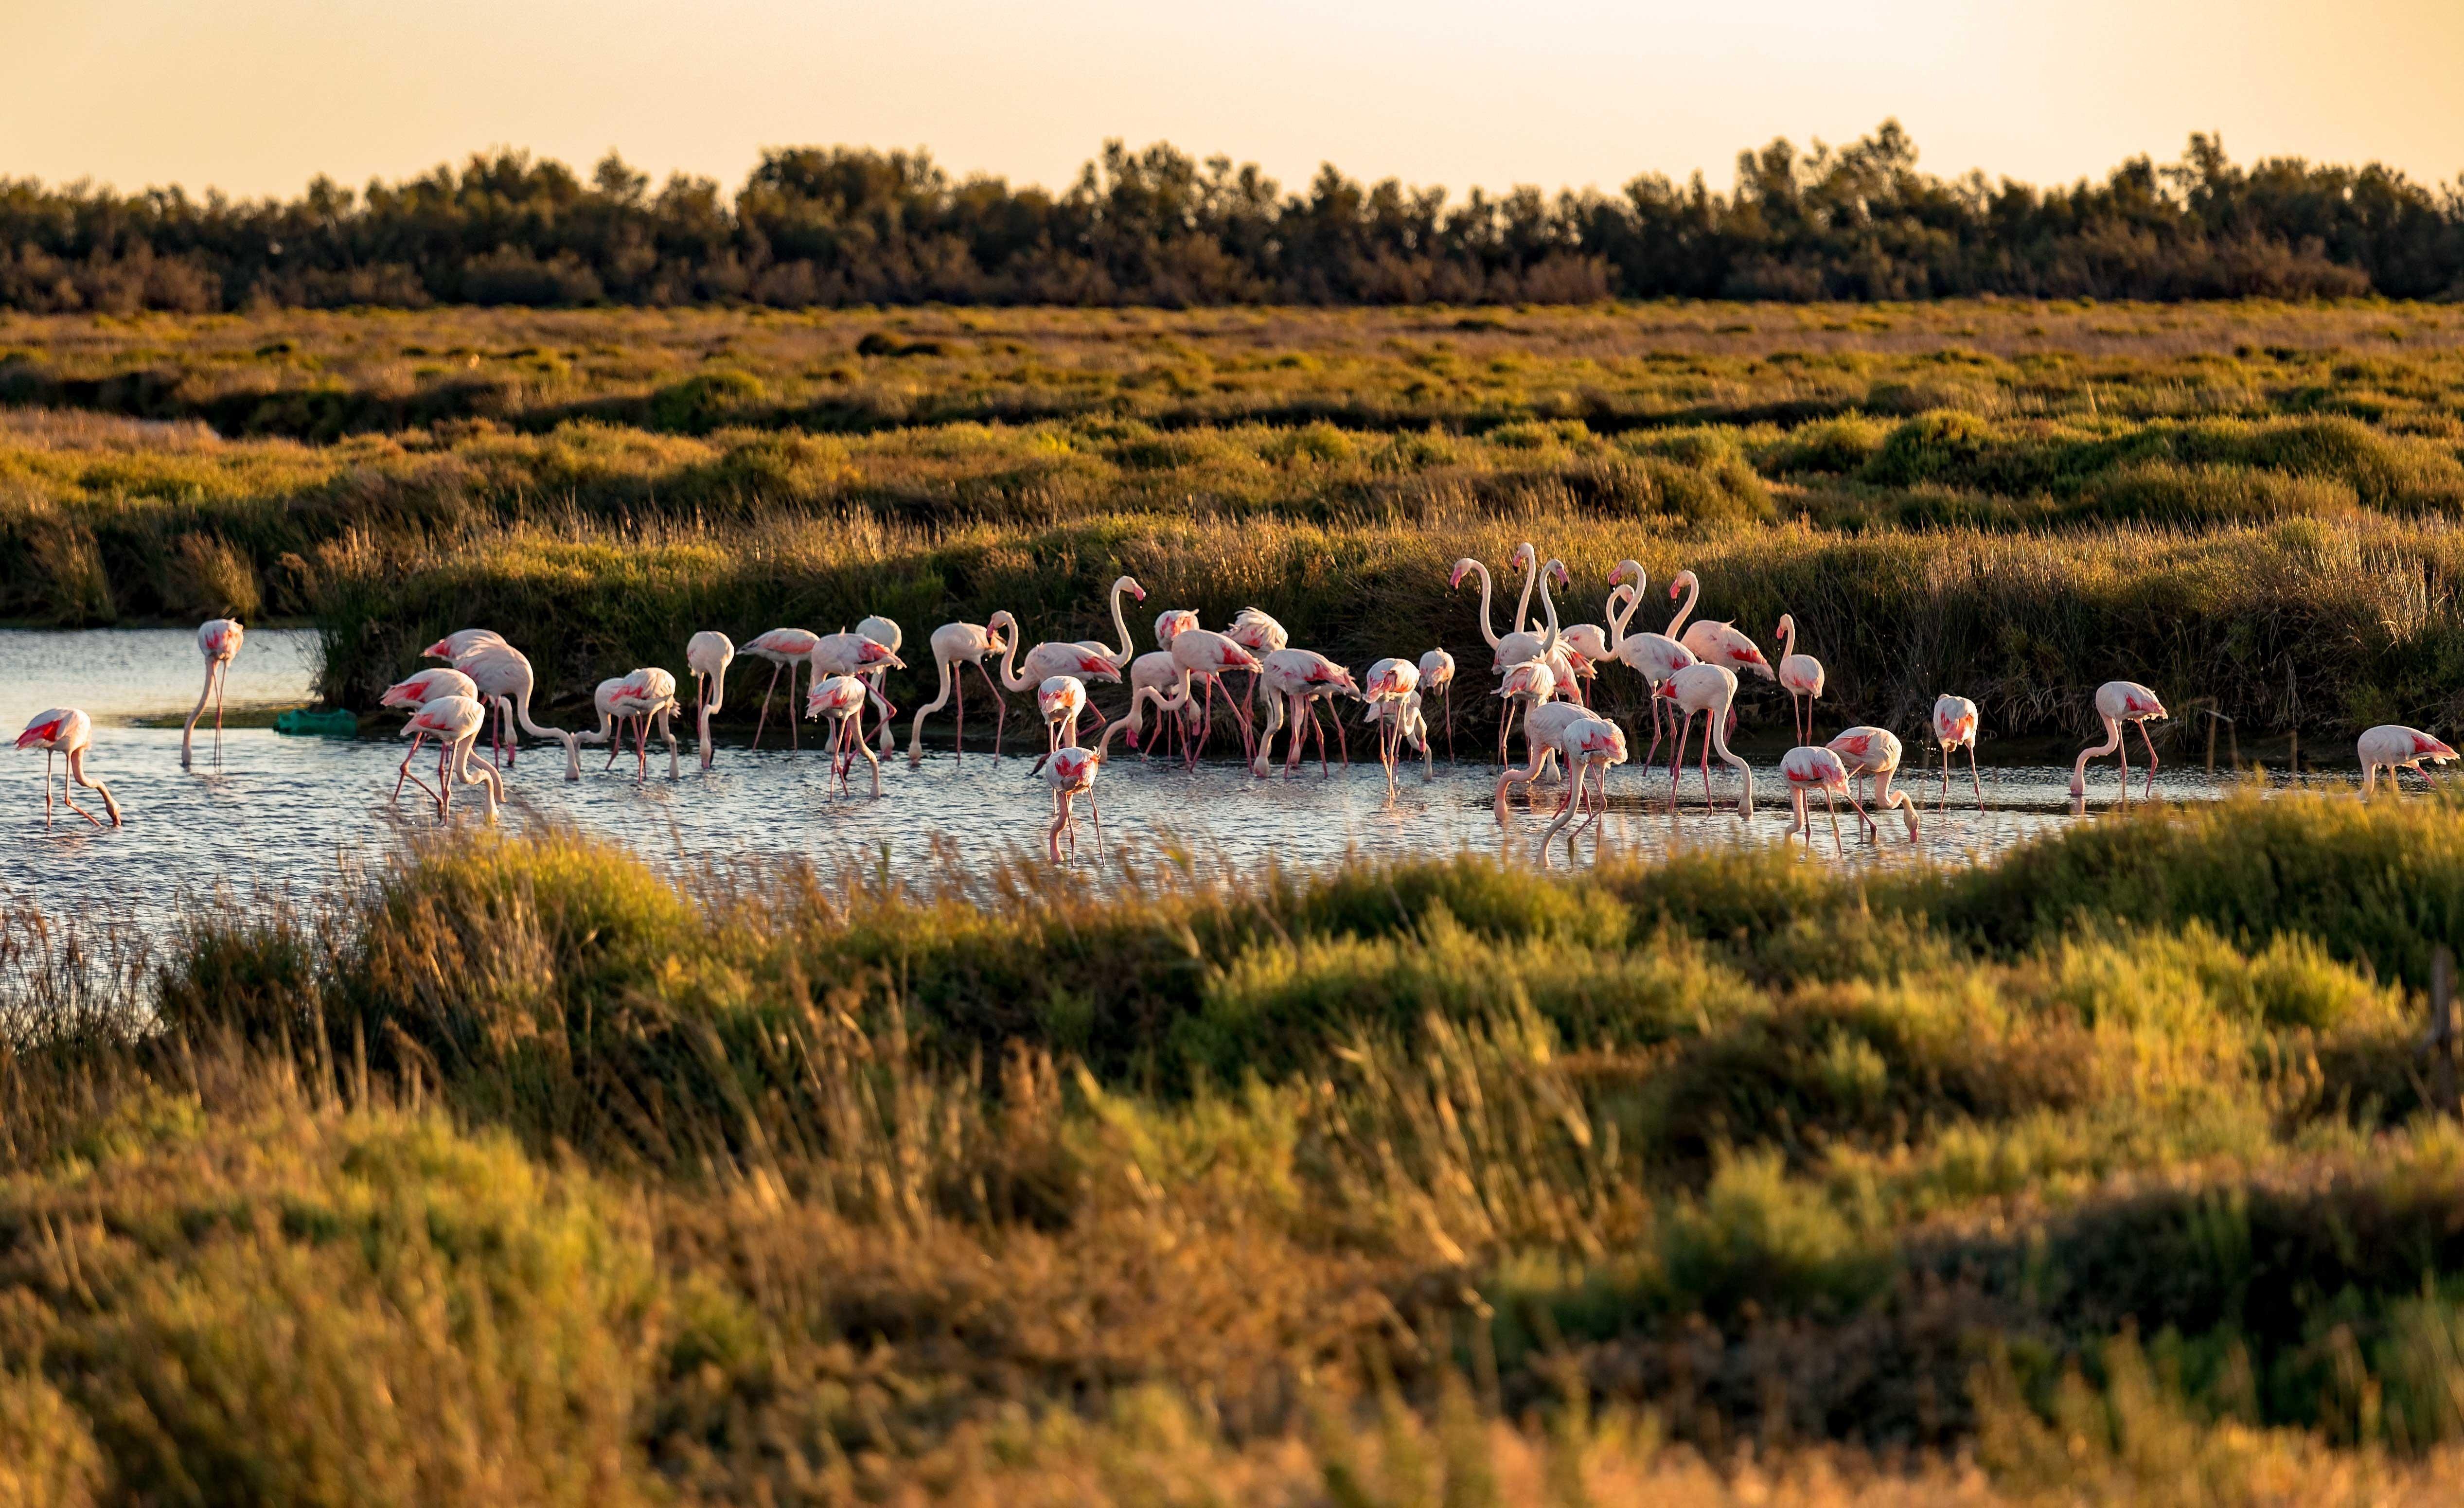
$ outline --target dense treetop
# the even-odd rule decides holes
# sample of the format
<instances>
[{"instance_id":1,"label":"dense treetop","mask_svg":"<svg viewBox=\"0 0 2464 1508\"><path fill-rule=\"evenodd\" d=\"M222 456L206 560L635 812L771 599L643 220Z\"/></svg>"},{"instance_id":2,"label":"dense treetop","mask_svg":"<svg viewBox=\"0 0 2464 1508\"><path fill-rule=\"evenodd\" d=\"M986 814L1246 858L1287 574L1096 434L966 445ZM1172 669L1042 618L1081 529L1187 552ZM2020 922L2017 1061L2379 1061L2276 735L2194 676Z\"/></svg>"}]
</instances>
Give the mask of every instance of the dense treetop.
<instances>
[{"instance_id":1,"label":"dense treetop","mask_svg":"<svg viewBox=\"0 0 2464 1508\"><path fill-rule=\"evenodd\" d=\"M781 306L883 303L1569 302L1607 297L1920 298L1970 294L2153 298L2381 295L2431 298L2464 293L2464 184L2428 187L2379 164L2356 168L2277 158L2240 167L2204 134L2171 165L2136 157L2098 181L2054 188L1919 171L1915 144L1895 120L1851 145L1802 150L1783 140L1742 154L1732 192L1647 173L1613 194L1518 187L1502 196L1352 180L1331 164L1291 193L1249 164L1112 142L1061 192L981 175L955 178L925 152L823 146L769 149L732 200L714 180L677 175L658 186L612 154L584 178L563 164L506 149L357 193L319 177L297 200L246 202L162 187L135 193L0 178L0 307L50 311L355 305L751 302Z\"/></svg>"}]
</instances>

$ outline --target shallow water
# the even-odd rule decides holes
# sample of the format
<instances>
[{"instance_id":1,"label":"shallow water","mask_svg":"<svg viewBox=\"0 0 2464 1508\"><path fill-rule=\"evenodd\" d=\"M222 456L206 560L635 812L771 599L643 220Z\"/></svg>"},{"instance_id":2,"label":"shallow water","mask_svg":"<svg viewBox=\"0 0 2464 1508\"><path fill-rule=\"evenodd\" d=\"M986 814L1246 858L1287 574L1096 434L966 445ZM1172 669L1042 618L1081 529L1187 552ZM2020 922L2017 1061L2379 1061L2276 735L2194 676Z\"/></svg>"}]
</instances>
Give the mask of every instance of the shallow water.
<instances>
[{"instance_id":1,"label":"shallow water","mask_svg":"<svg viewBox=\"0 0 2464 1508\"><path fill-rule=\"evenodd\" d=\"M194 770L179 768L180 729L130 726L128 719L187 710L202 672L191 634L175 631L0 634L0 719L12 731L44 706L83 705L101 722L89 766L121 799L127 826L99 832L60 809L47 831L41 806L42 759L11 750L0 773L0 886L57 913L97 903L155 926L227 880L243 904L260 886L312 890L438 823L431 805L414 788L390 800L400 743L288 737L259 728L201 734ZM654 746L649 779L637 782L629 754L608 772L605 750L583 749L583 778L568 783L554 745L527 746L510 776L503 824L562 821L619 839L655 860L788 854L922 870L948 855L970 868L1042 850L1050 798L1025 756L950 755L946 723L931 724L941 751L912 771L901 754L885 762L878 800L860 763L853 797L833 794L825 756L724 744L707 776L685 746L680 779L668 779L665 751ZM1131 843L1150 851L1166 843L1242 864L1475 850L1529 863L1556 795L1544 787L1536 809L1518 797L1503 832L1493 817L1493 769L1438 761L1434 781L1410 765L1393 799L1374 761L1258 780L1236 762L1211 763L1195 772L1116 752L1098 781L1105 848L1082 820L1079 863ZM1843 806L1844 861L1816 804L1811 862L1864 865L1982 858L2072 819L2066 767L1985 768L1983 813L1958 783L1947 811L1927 813L1915 844L1896 817L1863 844ZM1672 817L1665 771L1614 771L1609 816L1575 852L1580 864L1602 853L1659 854L1688 845L1787 842L1787 793L1773 767L1756 770L1757 816L1737 820L1733 773L1714 767L1714 789L1727 810L1705 811L1697 776ZM314 635L253 632L231 677L232 704L303 700L314 667ZM2197 771L2159 776L2159 799L2207 798L2219 789ZM474 787L456 795L451 824L484 823L484 800ZM2114 801L2110 762L2092 786L2094 813ZM1012 751L1042 741L1030 713L1011 734Z\"/></svg>"}]
</instances>

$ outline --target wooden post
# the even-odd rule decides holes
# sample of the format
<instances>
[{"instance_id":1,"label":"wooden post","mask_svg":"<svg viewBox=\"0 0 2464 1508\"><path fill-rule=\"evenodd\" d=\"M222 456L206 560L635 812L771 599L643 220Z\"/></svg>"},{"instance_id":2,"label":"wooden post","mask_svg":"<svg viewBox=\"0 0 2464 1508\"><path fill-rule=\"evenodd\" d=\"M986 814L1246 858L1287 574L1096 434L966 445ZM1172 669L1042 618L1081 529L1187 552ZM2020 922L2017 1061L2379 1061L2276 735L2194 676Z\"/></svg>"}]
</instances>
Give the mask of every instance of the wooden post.
<instances>
[{"instance_id":1,"label":"wooden post","mask_svg":"<svg viewBox=\"0 0 2464 1508\"><path fill-rule=\"evenodd\" d=\"M2211 781L2215 771L2215 754L2217 715L2211 708L2207 730L2206 754L2206 771L2208 778Z\"/></svg>"},{"instance_id":2,"label":"wooden post","mask_svg":"<svg viewBox=\"0 0 2464 1508\"><path fill-rule=\"evenodd\" d=\"M2454 957L2450 948L2442 943L2433 950L2431 979L2429 1049L2431 1057L2431 1077L2437 1110L2456 1114L2458 1107L2454 1040Z\"/></svg>"}]
</instances>

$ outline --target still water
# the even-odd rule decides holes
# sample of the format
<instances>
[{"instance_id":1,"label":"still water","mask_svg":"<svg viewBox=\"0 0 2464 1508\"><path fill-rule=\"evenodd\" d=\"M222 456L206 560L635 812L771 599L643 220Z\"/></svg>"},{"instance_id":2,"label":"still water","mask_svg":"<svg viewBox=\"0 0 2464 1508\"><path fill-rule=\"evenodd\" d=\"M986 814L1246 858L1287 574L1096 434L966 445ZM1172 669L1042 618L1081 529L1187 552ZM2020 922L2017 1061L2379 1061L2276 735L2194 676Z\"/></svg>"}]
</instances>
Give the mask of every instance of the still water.
<instances>
[{"instance_id":1,"label":"still water","mask_svg":"<svg viewBox=\"0 0 2464 1508\"><path fill-rule=\"evenodd\" d=\"M261 727L200 733L194 769L179 768L180 728L138 726L134 719L186 715L203 675L192 634L180 630L0 633L0 722L11 735L43 707L82 705L98 721L90 770L113 786L127 825L99 831L61 811L43 826L40 754L0 747L0 890L59 914L93 904L155 926L225 882L242 906L260 889L310 890L383 859L407 837L438 826L432 806L413 788L390 799L401 744L280 735ZM949 860L973 867L1042 851L1050 800L1028 757L951 756L947 722L928 723L926 761L912 771L901 754L885 762L878 800L859 764L853 798L835 794L810 725L801 755L776 746L777 718L761 751L723 743L714 771L702 774L687 740L680 779L668 779L665 750L653 745L650 779L637 783L630 754L605 770L606 751L583 748L583 779L568 783L555 746L526 746L508 780L505 826L561 821L619 840L656 861L783 854L917 870ZM1233 760L1196 771L1116 753L1098 781L1106 852L1171 846L1239 864L1309 865L1344 858L1474 851L1529 863L1556 794L1545 787L1536 810L1518 798L1504 832L1493 817L1493 768L1438 760L1434 781L1411 766L1393 799L1374 760L1374 734L1355 729L1353 767L1258 780ZM1985 768L1983 813L1959 780L1947 813L1925 812L1922 841L1912 845L1895 814L1878 842L1860 843L1843 809L1848 856L1838 859L1817 804L1812 863L1971 862L2070 820L2067 767ZM1666 807L1667 773L1626 766L1612 773L1610 815L1577 853L1662 854L1687 845L1787 842L1787 794L1772 766L1756 770L1757 815L1748 823L1734 816L1735 777L1714 762L1714 788L1728 809L1706 812L1696 775L1677 814ZM311 632L254 631L231 671L228 705L236 711L308 700L318 651ZM2217 790L2199 771L2166 772L2156 784L2159 799L2204 798ZM484 824L484 801L475 786L457 794L451 825ZM1014 709L1008 747L1035 752L1042 730ZM2093 813L2110 804L2116 788L2109 760L2092 780ZM1098 849L1082 820L1079 863L1093 865Z\"/></svg>"}]
</instances>

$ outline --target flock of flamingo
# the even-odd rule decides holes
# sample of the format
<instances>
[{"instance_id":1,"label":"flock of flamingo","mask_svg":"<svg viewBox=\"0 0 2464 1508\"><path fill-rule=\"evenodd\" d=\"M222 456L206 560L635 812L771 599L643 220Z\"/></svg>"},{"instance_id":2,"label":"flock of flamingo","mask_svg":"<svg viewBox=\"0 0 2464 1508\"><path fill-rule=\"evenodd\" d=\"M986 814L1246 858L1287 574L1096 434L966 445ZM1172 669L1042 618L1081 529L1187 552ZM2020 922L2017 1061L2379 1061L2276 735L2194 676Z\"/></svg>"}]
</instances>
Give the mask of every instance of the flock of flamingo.
<instances>
[{"instance_id":1,"label":"flock of flamingo","mask_svg":"<svg viewBox=\"0 0 2464 1508\"><path fill-rule=\"evenodd\" d=\"M1046 744L1033 769L1051 792L1047 852L1075 854L1075 801L1085 797L1102 841L1094 783L1116 737L1152 756L1165 743L1194 770L1212 735L1221 694L1256 776L1270 776L1276 736L1286 734L1284 771L1295 774L1313 732L1322 772L1328 768L1326 721L1350 762L1339 701L1362 702L1392 793L1407 748L1435 777L1426 698L1451 699L1457 663L1445 648L1376 661L1360 679L1328 655L1290 646L1285 627L1260 608L1245 608L1221 631L1202 629L1194 611L1168 608L1154 621L1157 650L1137 653L1122 604L1147 593L1124 575L1109 594L1117 645L1100 640L1042 642L1021 651L1018 621L1003 610L984 623L948 623L930 635L938 691L913 714L907 755L920 764L924 719L949 708L963 759L966 667L976 668L996 711L995 758L1005 737L1006 693L1033 692ZM1628 632L1646 587L1642 566L1629 558L1611 571L1603 623L1561 624L1551 585L1572 585L1566 566L1524 542L1511 557L1525 578L1507 633L1494 628L1490 572L1479 559L1457 560L1447 584L1480 579L1480 620L1499 697L1497 818L1505 824L1509 789L1534 786L1560 764L1568 777L1538 851L1566 830L1569 845L1605 811L1608 770L1630 759L1625 730L1594 708L1591 683L1612 663L1635 671L1649 687L1654 731L1645 764L1671 740L1669 801L1676 804L1695 717L1704 719L1699 766L1706 806L1716 806L1708 766L1713 754L1743 776L1738 817L1753 815L1753 768L1728 747L1742 675L1772 680L1789 697L1797 744L1779 762L1792 803L1791 834L1812 843L1810 798L1821 795L1838 851L1844 854L1836 799L1845 796L1865 836L1880 837L1875 812L1901 811L1911 841L1919 836L1918 804L1894 786L1904 746L1889 729L1860 725L1814 742L1825 667L1799 648L1793 616L1779 619L1777 666L1734 623L1692 619L1702 589L1692 570L1678 571L1667 596L1681 602L1664 632ZM651 738L666 742L671 779L681 773L673 718L683 710L674 674L650 667L600 682L593 694L598 727L581 732L541 726L531 715L537 681L528 659L495 631L469 627L429 645L422 657L445 662L388 687L381 705L407 710L410 744L395 781L419 785L445 817L457 787L480 786L492 820L523 732L562 746L566 779L581 778L580 746L606 745L611 765L632 736L638 779L647 777ZM772 666L752 746L759 748L781 673L792 710L800 668L806 673L804 718L829 720L832 776L849 794L855 760L868 761L875 797L896 710L882 688L887 672L905 668L898 623L869 616L849 632L774 628L738 645L716 630L694 633L686 647L701 768L715 759L709 723L738 654ZM73 786L96 792L116 827L121 805L86 766L94 727L84 710L59 707L37 714L16 744L46 751L45 821L52 821L52 755L65 756L62 800L99 828L102 820L74 799ZM2115 754L2125 798L2129 776L2124 727L2140 728L2150 796L2158 759L2145 724L2169 715L2153 689L2115 679L2093 697L2106 737L2076 757L2070 794L2083 798L2088 761ZM2379 776L2457 757L2448 744L2410 727L2382 724L2358 738L2365 798ZM245 638L241 623L217 618L198 629L206 683L182 732L183 768L209 700L221 736L225 677ZM1979 810L1976 703L1945 693L1931 710L1929 746L1941 754L1941 803L1948 802L1952 753L1965 749ZM1107 727L1087 684L1127 681L1131 706ZM429 739L439 745L434 787L410 768ZM1511 761L1510 734L1520 721L1526 762ZM493 734L488 759L474 756L482 733ZM868 707L879 714L870 739L863 727ZM1081 742L1080 723L1092 714L1091 742ZM1237 694L1224 677L1247 676Z\"/></svg>"}]
</instances>

